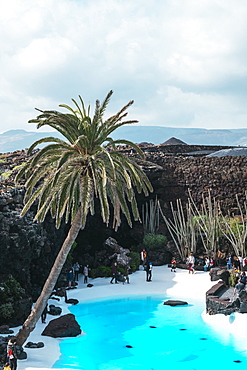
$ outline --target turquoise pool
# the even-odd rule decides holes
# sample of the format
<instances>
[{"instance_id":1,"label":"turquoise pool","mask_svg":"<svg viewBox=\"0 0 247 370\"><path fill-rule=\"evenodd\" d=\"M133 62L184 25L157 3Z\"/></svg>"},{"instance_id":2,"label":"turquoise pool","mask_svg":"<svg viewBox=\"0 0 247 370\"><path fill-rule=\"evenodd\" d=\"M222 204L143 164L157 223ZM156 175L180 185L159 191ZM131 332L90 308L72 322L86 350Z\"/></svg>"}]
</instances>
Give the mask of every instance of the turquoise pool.
<instances>
[{"instance_id":1,"label":"turquoise pool","mask_svg":"<svg viewBox=\"0 0 247 370\"><path fill-rule=\"evenodd\" d=\"M61 342L61 355L58 361L54 364L53 368L96 370L162 370L166 369L187 370L193 370L224 369L244 369L247 365L247 352L240 349L234 336L217 333L202 320L201 315L204 308L202 303L196 300L185 306L170 307L162 304L168 298L153 296L137 296L135 297L125 297L110 299L87 301L70 308L86 335L78 338L70 338Z\"/></svg>"}]
</instances>

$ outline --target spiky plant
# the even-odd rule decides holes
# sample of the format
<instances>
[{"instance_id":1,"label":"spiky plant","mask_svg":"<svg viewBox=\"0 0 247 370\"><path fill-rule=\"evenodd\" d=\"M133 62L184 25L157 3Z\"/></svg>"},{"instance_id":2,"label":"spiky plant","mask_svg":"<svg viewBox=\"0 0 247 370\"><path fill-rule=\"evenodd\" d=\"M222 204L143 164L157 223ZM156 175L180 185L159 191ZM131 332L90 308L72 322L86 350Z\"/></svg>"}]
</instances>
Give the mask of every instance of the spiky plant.
<instances>
[{"instance_id":1,"label":"spiky plant","mask_svg":"<svg viewBox=\"0 0 247 370\"><path fill-rule=\"evenodd\" d=\"M147 195L152 187L147 177L135 159L128 157L116 147L121 144L130 145L143 159L143 152L133 143L126 140L113 140L110 135L119 127L137 122L132 120L124 120L127 115L127 110L133 103L132 100L117 113L103 122L104 114L113 92L111 90L102 103L97 100L93 117L90 117L90 106L86 109L81 97L79 95L79 103L72 98L75 108L64 105L59 105L70 112L47 111L37 110L41 113L37 118L30 121L36 123L38 128L47 125L56 130L63 136L64 140L52 137L43 138L35 142L29 149L29 155L40 144L48 143L49 144L32 156L19 172L16 178L17 182L23 175L26 179L25 185L26 192L24 201L25 205L21 213L22 217L28 211L34 202L38 201L35 220L42 223L49 210L56 223L57 229L64 217L66 222L71 222L71 227L56 259L50 274L36 303L31 313L18 333L18 342L21 346L34 328L56 283L67 256L79 232L85 226L88 213L94 214L94 204L95 198L99 199L100 208L103 221L108 225L110 220L110 203L113 208L113 226L116 231L121 222L121 213L124 214L130 226L132 226L130 207L135 221L140 219L134 189Z\"/></svg>"}]
</instances>

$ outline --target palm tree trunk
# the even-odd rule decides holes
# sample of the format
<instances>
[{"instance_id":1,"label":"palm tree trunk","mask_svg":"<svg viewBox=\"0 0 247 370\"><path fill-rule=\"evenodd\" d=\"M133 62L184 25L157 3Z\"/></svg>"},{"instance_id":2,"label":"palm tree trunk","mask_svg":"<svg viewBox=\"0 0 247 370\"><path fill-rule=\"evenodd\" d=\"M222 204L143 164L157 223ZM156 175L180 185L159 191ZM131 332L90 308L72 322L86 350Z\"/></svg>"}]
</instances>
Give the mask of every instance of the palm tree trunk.
<instances>
[{"instance_id":1,"label":"palm tree trunk","mask_svg":"<svg viewBox=\"0 0 247 370\"><path fill-rule=\"evenodd\" d=\"M43 287L43 289L30 314L19 331L17 335L17 341L18 345L22 346L25 342L30 334L35 328L36 324L39 319L54 288L60 273L72 246L81 228L82 216L81 208L80 207L77 213L71 226L67 236L58 254L53 266L47 279Z\"/></svg>"}]
</instances>

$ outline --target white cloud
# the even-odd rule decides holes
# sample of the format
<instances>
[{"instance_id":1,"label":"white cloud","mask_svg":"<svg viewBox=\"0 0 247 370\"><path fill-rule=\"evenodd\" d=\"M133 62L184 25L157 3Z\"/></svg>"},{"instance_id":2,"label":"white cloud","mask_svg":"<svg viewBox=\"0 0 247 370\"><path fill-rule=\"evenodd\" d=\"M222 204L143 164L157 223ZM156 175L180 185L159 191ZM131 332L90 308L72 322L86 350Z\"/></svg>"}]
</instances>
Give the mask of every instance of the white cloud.
<instances>
[{"instance_id":1,"label":"white cloud","mask_svg":"<svg viewBox=\"0 0 247 370\"><path fill-rule=\"evenodd\" d=\"M2 5L0 17L0 54L1 83L0 88L0 132L12 128L32 129L26 122L35 116L34 108L57 109L59 103L71 104L71 97L76 98L80 94L88 102L94 103L96 99L103 99L109 90L113 89L115 93L110 104L110 111L117 110L131 99L135 99L135 104L131 109L131 115L145 125L160 125L214 128L228 128L246 127L246 65L247 3L243 0L239 0L237 4L229 0L174 0L170 2L155 0L142 1L118 0L89 0L34 0L10 0Z\"/></svg>"}]
</instances>

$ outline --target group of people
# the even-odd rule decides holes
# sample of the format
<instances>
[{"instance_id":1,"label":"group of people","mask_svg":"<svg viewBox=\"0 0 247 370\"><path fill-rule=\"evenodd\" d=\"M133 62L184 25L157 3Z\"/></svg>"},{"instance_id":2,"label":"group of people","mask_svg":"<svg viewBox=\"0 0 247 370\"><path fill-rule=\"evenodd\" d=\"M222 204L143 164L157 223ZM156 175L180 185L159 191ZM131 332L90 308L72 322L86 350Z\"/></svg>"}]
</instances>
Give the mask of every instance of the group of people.
<instances>
[{"instance_id":1,"label":"group of people","mask_svg":"<svg viewBox=\"0 0 247 370\"><path fill-rule=\"evenodd\" d=\"M72 287L73 282L78 282L79 278L79 273L82 266L78 263L80 262L76 262L73 266L68 272L67 275L68 287ZM84 283L88 283L89 269L89 265L85 265L83 269L84 281Z\"/></svg>"},{"instance_id":2,"label":"group of people","mask_svg":"<svg viewBox=\"0 0 247 370\"><path fill-rule=\"evenodd\" d=\"M229 253L227 257L226 264L227 262L227 269L229 270L233 268L237 269L238 270L242 270L245 265L246 267L247 263L247 257L236 256Z\"/></svg>"},{"instance_id":3,"label":"group of people","mask_svg":"<svg viewBox=\"0 0 247 370\"><path fill-rule=\"evenodd\" d=\"M206 273L208 271L215 266L215 262L213 258L206 257L205 260L205 262L203 268Z\"/></svg>"},{"instance_id":4,"label":"group of people","mask_svg":"<svg viewBox=\"0 0 247 370\"><path fill-rule=\"evenodd\" d=\"M122 282L124 284L126 281L128 284L130 283L129 278L129 272L130 268L127 264L124 269L124 274L123 274L118 270L118 266L117 262L114 262L113 266L112 264L112 277L110 282L112 285L114 280L115 284L118 284L118 282Z\"/></svg>"},{"instance_id":5,"label":"group of people","mask_svg":"<svg viewBox=\"0 0 247 370\"><path fill-rule=\"evenodd\" d=\"M128 265L124 267L124 272L119 271L117 262L114 262L112 266L112 277L110 281L111 284L115 283L116 285L120 282L125 283L126 281L129 285L130 282L129 278L129 274L130 266L128 266ZM152 276L153 266L152 262L149 262L147 253L145 249L144 248L141 252L141 258L143 269L146 273L146 281L148 282L152 281Z\"/></svg>"}]
</instances>

